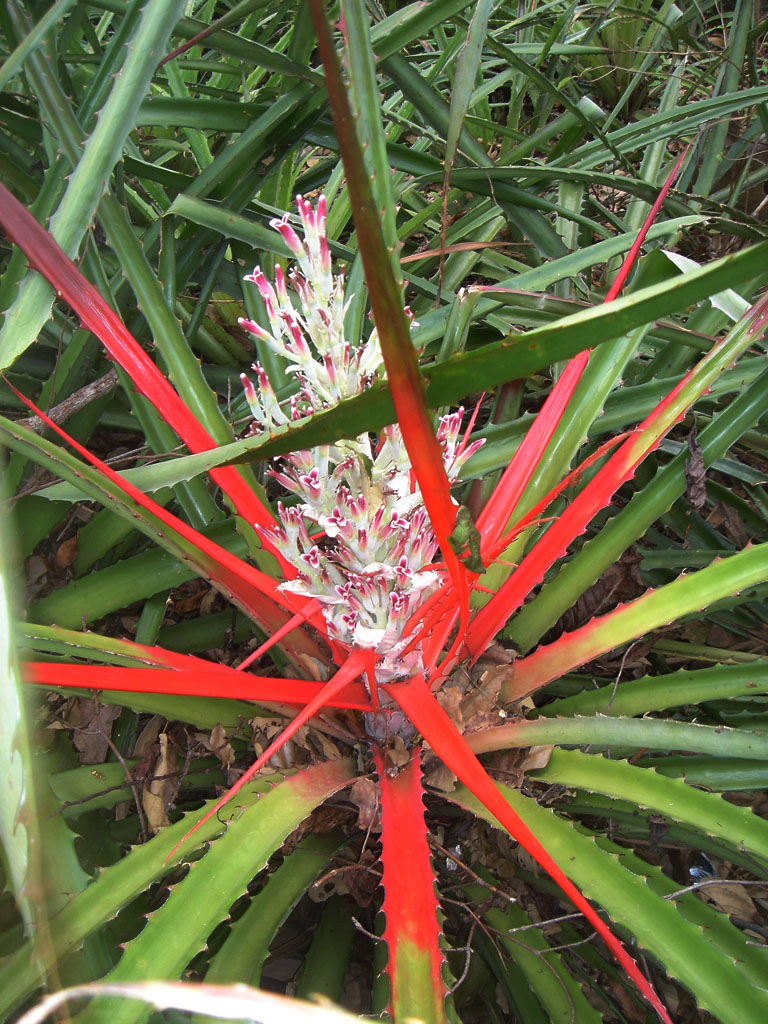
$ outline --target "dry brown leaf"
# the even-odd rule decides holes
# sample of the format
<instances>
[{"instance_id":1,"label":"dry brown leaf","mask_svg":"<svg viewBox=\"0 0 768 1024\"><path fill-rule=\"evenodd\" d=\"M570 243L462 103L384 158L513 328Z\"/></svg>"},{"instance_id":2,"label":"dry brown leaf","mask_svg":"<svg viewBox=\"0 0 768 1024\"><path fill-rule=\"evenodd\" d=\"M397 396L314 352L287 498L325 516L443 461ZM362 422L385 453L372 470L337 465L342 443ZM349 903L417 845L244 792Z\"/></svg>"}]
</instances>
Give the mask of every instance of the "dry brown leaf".
<instances>
[{"instance_id":1,"label":"dry brown leaf","mask_svg":"<svg viewBox=\"0 0 768 1024\"><path fill-rule=\"evenodd\" d=\"M99 764L104 762L109 745L108 740L114 720L120 715L121 710L118 706L102 705L90 698L77 698L67 705L63 718L72 730L73 742L79 753L79 763L84 764Z\"/></svg>"},{"instance_id":2,"label":"dry brown leaf","mask_svg":"<svg viewBox=\"0 0 768 1024\"><path fill-rule=\"evenodd\" d=\"M514 749L495 751L488 765L491 775L506 784L520 789L526 777L521 767L522 755L520 750Z\"/></svg>"},{"instance_id":3,"label":"dry brown leaf","mask_svg":"<svg viewBox=\"0 0 768 1024\"><path fill-rule=\"evenodd\" d=\"M361 777L350 787L349 798L358 809L357 827L366 832L370 829L377 832L381 830L380 817L380 808L378 794L378 786L370 778Z\"/></svg>"},{"instance_id":4,"label":"dry brown leaf","mask_svg":"<svg viewBox=\"0 0 768 1024\"><path fill-rule=\"evenodd\" d=\"M480 683L466 694L461 707L463 717L466 723L478 715L486 715L491 714L498 718L498 699L502 681L501 677L492 671L487 671L481 676Z\"/></svg>"},{"instance_id":5,"label":"dry brown leaf","mask_svg":"<svg viewBox=\"0 0 768 1024\"><path fill-rule=\"evenodd\" d=\"M706 468L702 449L698 440L695 422L688 436L687 442L689 451L689 455L685 463L686 496L689 503L696 512L700 512L706 504Z\"/></svg>"},{"instance_id":6,"label":"dry brown leaf","mask_svg":"<svg viewBox=\"0 0 768 1024\"><path fill-rule=\"evenodd\" d=\"M47 572L47 566L45 561L40 555L33 555L28 558L25 564L25 571L27 588L33 587L37 584L44 582Z\"/></svg>"},{"instance_id":7,"label":"dry brown leaf","mask_svg":"<svg viewBox=\"0 0 768 1024\"><path fill-rule=\"evenodd\" d=\"M324 760L336 760L341 758L341 752L338 746L326 735L318 729L311 729L307 735L308 744L315 747Z\"/></svg>"},{"instance_id":8,"label":"dry brown leaf","mask_svg":"<svg viewBox=\"0 0 768 1024\"><path fill-rule=\"evenodd\" d=\"M395 735L386 751L387 759L394 768L400 768L407 764L410 760L411 754L409 750L406 746L403 739L400 735Z\"/></svg>"},{"instance_id":9,"label":"dry brown leaf","mask_svg":"<svg viewBox=\"0 0 768 1024\"><path fill-rule=\"evenodd\" d=\"M212 587L207 590L200 603L200 607L199 612L201 616L209 614L212 610L218 595L218 591Z\"/></svg>"},{"instance_id":10,"label":"dry brown leaf","mask_svg":"<svg viewBox=\"0 0 768 1024\"><path fill-rule=\"evenodd\" d=\"M502 717L497 709L490 712L477 714L467 719L464 732L467 733L494 729L510 721L509 717Z\"/></svg>"},{"instance_id":11,"label":"dry brown leaf","mask_svg":"<svg viewBox=\"0 0 768 1024\"><path fill-rule=\"evenodd\" d=\"M550 759L553 749L553 745L539 745L529 748L520 767L523 772L527 772L546 767Z\"/></svg>"},{"instance_id":12,"label":"dry brown leaf","mask_svg":"<svg viewBox=\"0 0 768 1024\"><path fill-rule=\"evenodd\" d=\"M79 538L77 534L63 541L57 548L53 558L54 566L58 569L65 569L73 563L78 553Z\"/></svg>"},{"instance_id":13,"label":"dry brown leaf","mask_svg":"<svg viewBox=\"0 0 768 1024\"><path fill-rule=\"evenodd\" d=\"M133 756L141 759L157 741L159 735L165 724L165 719L159 715L154 715L149 720L139 734L134 745Z\"/></svg>"},{"instance_id":14,"label":"dry brown leaf","mask_svg":"<svg viewBox=\"0 0 768 1024\"><path fill-rule=\"evenodd\" d=\"M506 682L511 681L514 676L514 662L509 663L500 665L490 669L483 673L480 680L480 685L484 692L489 694L493 694L496 700Z\"/></svg>"},{"instance_id":15,"label":"dry brown leaf","mask_svg":"<svg viewBox=\"0 0 768 1024\"><path fill-rule=\"evenodd\" d=\"M169 740L167 734L163 733L158 737L159 755L153 769L152 778L145 784L142 796L142 802L149 827L154 834L162 827L169 824L168 809L175 793L177 765L175 750Z\"/></svg>"},{"instance_id":16,"label":"dry brown leaf","mask_svg":"<svg viewBox=\"0 0 768 1024\"><path fill-rule=\"evenodd\" d=\"M625 1018L629 1021L640 1023L647 1020L647 1016L619 979L610 978L604 977L604 983L610 990L612 998L618 1003Z\"/></svg>"},{"instance_id":17,"label":"dry brown leaf","mask_svg":"<svg viewBox=\"0 0 768 1024\"><path fill-rule=\"evenodd\" d=\"M428 765L425 771L424 781L426 785L443 792L453 792L457 781L457 776L440 761L436 759Z\"/></svg>"},{"instance_id":18,"label":"dry brown leaf","mask_svg":"<svg viewBox=\"0 0 768 1024\"><path fill-rule=\"evenodd\" d=\"M463 718L461 707L464 697L461 689L457 686L450 686L439 691L435 695L438 702L446 712L458 729L463 733Z\"/></svg>"},{"instance_id":19,"label":"dry brown leaf","mask_svg":"<svg viewBox=\"0 0 768 1024\"><path fill-rule=\"evenodd\" d=\"M564 632L570 632L582 626L598 615L621 602L629 601L640 595L645 589L640 568L643 556L633 548L629 548L621 557L619 561L608 567L600 577L570 608L565 611L552 630L553 635L559 635Z\"/></svg>"},{"instance_id":20,"label":"dry brown leaf","mask_svg":"<svg viewBox=\"0 0 768 1024\"><path fill-rule=\"evenodd\" d=\"M265 763L259 770L259 775L269 775L276 774L279 769L270 763ZM257 758L260 757L266 748L267 744L262 744L254 740L253 745L253 749Z\"/></svg>"},{"instance_id":21,"label":"dry brown leaf","mask_svg":"<svg viewBox=\"0 0 768 1024\"><path fill-rule=\"evenodd\" d=\"M359 863L344 870L343 875L347 890L361 908L369 906L381 881L380 871L370 870L376 859L371 850L365 850L361 856Z\"/></svg>"},{"instance_id":22,"label":"dry brown leaf","mask_svg":"<svg viewBox=\"0 0 768 1024\"><path fill-rule=\"evenodd\" d=\"M482 667L486 664L497 665L510 664L513 660L513 654L506 648L498 644L491 644L483 653L478 660L478 666Z\"/></svg>"},{"instance_id":23,"label":"dry brown leaf","mask_svg":"<svg viewBox=\"0 0 768 1024\"><path fill-rule=\"evenodd\" d=\"M328 671L327 666L323 665L319 660L301 651L298 656L307 671L307 678L321 682L327 681L328 675Z\"/></svg>"},{"instance_id":24,"label":"dry brown leaf","mask_svg":"<svg viewBox=\"0 0 768 1024\"><path fill-rule=\"evenodd\" d=\"M736 543L739 548L745 547L750 543L750 538L737 511L731 507L726 505L722 502L718 501L706 518L707 522L716 527L723 526L729 535Z\"/></svg>"},{"instance_id":25,"label":"dry brown leaf","mask_svg":"<svg viewBox=\"0 0 768 1024\"><path fill-rule=\"evenodd\" d=\"M757 917L757 909L751 897L748 893L746 887L733 883L709 885L700 890L701 895L720 910L729 915L733 915L747 921L755 921Z\"/></svg>"},{"instance_id":26,"label":"dry brown leaf","mask_svg":"<svg viewBox=\"0 0 768 1024\"><path fill-rule=\"evenodd\" d=\"M542 874L542 869L537 860L520 845L517 849L517 857L519 865L534 875L538 877Z\"/></svg>"},{"instance_id":27,"label":"dry brown leaf","mask_svg":"<svg viewBox=\"0 0 768 1024\"><path fill-rule=\"evenodd\" d=\"M220 722L211 730L210 737L203 733L197 733L196 738L203 746L218 758L223 768L228 768L235 762L235 752L227 738L226 732Z\"/></svg>"}]
</instances>

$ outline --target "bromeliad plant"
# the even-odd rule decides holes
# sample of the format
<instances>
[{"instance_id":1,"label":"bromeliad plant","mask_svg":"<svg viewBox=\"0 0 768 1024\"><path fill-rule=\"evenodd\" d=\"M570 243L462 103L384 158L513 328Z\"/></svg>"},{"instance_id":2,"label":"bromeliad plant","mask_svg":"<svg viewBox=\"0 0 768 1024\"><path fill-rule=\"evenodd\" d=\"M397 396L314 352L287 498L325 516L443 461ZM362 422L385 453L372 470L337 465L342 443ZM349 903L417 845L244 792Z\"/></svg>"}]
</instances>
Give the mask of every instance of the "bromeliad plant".
<instances>
[{"instance_id":1,"label":"bromeliad plant","mask_svg":"<svg viewBox=\"0 0 768 1024\"><path fill-rule=\"evenodd\" d=\"M207 943L206 982L258 981L271 938L295 901L335 860L344 839L300 828L327 799L352 786L363 824L356 855L362 866L369 833L380 829L388 1002L394 1020L456 1020L451 991L464 963L443 933L432 864L423 772L439 763L459 780L438 792L457 808L504 828L588 921L661 1020L671 1019L660 997L588 897L723 1021L763 1020L767 1008L763 955L731 923L633 853L559 816L491 773L478 754L555 744L681 750L764 758L765 739L750 732L630 716L683 703L697 687L710 686L713 697L766 685L762 666L720 677L674 681L565 695L526 721L521 702L548 684L663 625L768 581L768 549L761 543L658 588L550 642L535 646L564 609L683 491L683 468L659 477L656 497L616 513L601 534L574 553L586 529L692 406L748 348L760 344L768 317L768 298L761 299L685 373L636 428L593 450L576 469L548 482L548 472L574 457L585 435L570 419L580 383L590 379L604 395L610 374L584 345L610 339L620 360L622 325L632 325L636 348L641 325L755 273L765 259L765 244L669 284L617 298L678 167L673 170L609 293L610 309L593 307L540 332L495 342L429 367L426 394L393 257L393 205L383 175L374 176L374 197L328 28L312 3L375 329L365 337L347 336L350 295L332 265L325 200L298 200L303 240L287 215L274 223L296 265L248 275L263 300L265 319L243 319L263 355L242 383L253 421L248 438L223 447L47 233L4 191L1 218L6 230L189 449L175 480L206 470L234 510L253 559L238 557L90 453L39 409L33 410L77 455L4 418L4 442L129 521L226 595L266 638L235 668L150 645L33 625L22 626L28 645L48 656L24 662L25 682L56 689L88 688L129 707L173 711L200 727L250 720L261 736L272 704L288 722L228 791L158 832L52 912L50 930L33 937L0 971L6 1010L35 990L40 976L84 943L95 970L115 983L183 977ZM626 814L628 800L703 834L711 852L729 851L755 874L765 873L766 823L749 812L627 761L557 749L531 776L596 794L582 813ZM451 848L449 862L473 861L461 882L461 900L481 901L483 927L500 937L512 965L499 979L511 1003L525 1006L520 981L527 980L551 1020L599 1020L564 956L550 952L543 934L522 947L513 930L533 924L520 906L482 904L503 888L500 858L478 856L470 841ZM451 489L481 449L462 410L432 413L481 389L524 376L572 354L479 512L457 504ZM162 879L171 892L161 907L145 902L146 925L114 965L95 940L106 923ZM700 444L711 460L765 411L762 376L726 410ZM305 727L337 742L345 757L294 764L289 753ZM455 304L457 318L503 312L507 292L476 287ZM223 937L216 932L266 861L282 849L286 856ZM523 654L480 677L475 666L506 627ZM339 431L338 410L388 397L392 404L356 431ZM275 511L242 461L275 457L267 487L281 492ZM265 366L274 355L286 362L295 392L281 403ZM367 116L358 91L358 118L373 156L382 141L377 116ZM16 886L30 932L36 916L23 871ZM126 1003L109 1009L110 1021L139 1021L147 1011ZM365 54L359 5L349 4L346 27ZM608 961L595 952L589 963L621 985ZM354 83L375 86L372 67L353 70ZM321 964L326 932L319 927L313 960ZM518 878L535 877L530 863L518 857ZM309 969L300 990L309 994L319 983ZM100 1006L80 1018L99 1021Z\"/></svg>"}]
</instances>

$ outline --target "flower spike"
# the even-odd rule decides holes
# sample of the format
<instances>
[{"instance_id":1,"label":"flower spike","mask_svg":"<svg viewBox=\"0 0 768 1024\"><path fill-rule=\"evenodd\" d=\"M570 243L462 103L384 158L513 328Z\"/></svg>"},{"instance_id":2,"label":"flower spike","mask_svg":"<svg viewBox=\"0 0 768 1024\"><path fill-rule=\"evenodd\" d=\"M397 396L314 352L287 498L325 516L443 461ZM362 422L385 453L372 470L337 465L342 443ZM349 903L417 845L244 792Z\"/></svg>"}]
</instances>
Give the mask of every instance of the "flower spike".
<instances>
[{"instance_id":1,"label":"flower spike","mask_svg":"<svg viewBox=\"0 0 768 1024\"><path fill-rule=\"evenodd\" d=\"M388 426L375 443L368 434L288 456L270 475L298 500L295 504L279 506L280 526L264 531L264 536L298 572L296 576L281 588L319 603L331 639L346 648L371 651L380 656L375 676L378 682L406 676L422 668L419 647L404 638L406 624L441 583L442 573L432 564L438 546L399 426ZM343 318L346 304L343 279L333 275L326 232L326 203L322 195L315 206L299 195L297 203L304 234L303 242L285 217L272 222L295 256L298 266L285 277L277 272L274 288L258 267L249 277L263 298L270 326L269 332L250 321L241 321L260 342L285 358L300 387L294 408L301 416L362 392L377 378L382 362L376 329L355 347L345 338ZM295 412L284 412L263 368L255 363L256 381L243 377L245 395L257 426L267 430L288 422ZM442 417L436 436L447 480L454 482L462 465L480 445L460 438L463 409Z\"/></svg>"}]
</instances>

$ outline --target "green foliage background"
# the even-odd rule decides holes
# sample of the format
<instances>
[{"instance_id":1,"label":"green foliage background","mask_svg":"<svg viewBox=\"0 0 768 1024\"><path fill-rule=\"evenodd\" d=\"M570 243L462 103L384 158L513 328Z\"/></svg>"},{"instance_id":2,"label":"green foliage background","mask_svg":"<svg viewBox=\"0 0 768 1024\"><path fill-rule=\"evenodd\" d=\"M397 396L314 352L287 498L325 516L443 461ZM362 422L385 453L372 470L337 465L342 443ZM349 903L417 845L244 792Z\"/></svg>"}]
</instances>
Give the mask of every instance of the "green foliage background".
<instances>
[{"instance_id":1,"label":"green foliage background","mask_svg":"<svg viewBox=\"0 0 768 1024\"><path fill-rule=\"evenodd\" d=\"M515 451L567 357L591 344L596 351L519 510L524 512L608 437L631 428L653 409L765 287L768 196L766 11L758 2L675 4L669 0L380 3L345 4L355 60L368 54L367 23L380 98L352 91L388 244L400 257L433 409L487 392L479 432L487 443L469 465L458 497L477 511ZM723 371L511 622L502 642L522 654L682 574L701 571L695 601L666 589L666 612L600 659L550 681L504 749L554 744L555 752L509 799L577 866L579 885L652 954L655 978L680 1020L763 1021L766 1013L766 849L766 658L768 384L763 341ZM237 440L247 415L238 378L256 356L236 316L264 319L254 290L241 281L256 261L269 273L287 254L267 222L292 207L295 194L327 193L333 256L347 267L350 337L369 330L361 261L308 7L304 0L7 3L0 12L0 176L112 304L220 445L216 458L250 462L255 487L267 485L264 460L289 448L379 428L394 418L387 387L379 387L281 438ZM177 804L188 816L145 844L138 814L113 810L131 798L124 771L149 713L202 731L225 725L241 762L247 760L253 707L227 700L123 696L105 764L81 764L67 732L45 729L63 710L54 702L22 727L15 661L9 660L2 691L4 896L0 902L0 1011L9 1021L58 959L52 987L103 977L115 967L135 980L151 965L165 977L258 983L272 942L273 963L294 962L298 995L323 990L361 1013L386 1006L385 985L358 967L371 953L351 918L380 927L342 891L318 910L304 895L318 876L361 855L361 836L347 817L283 846L308 813L355 777L346 759L287 774L280 801L256 801L190 869L164 867L164 857L226 775L216 758L190 754ZM193 588L191 570L108 509L78 504L79 494L36 468L43 455L16 447L6 455L2 485L12 500L14 572L30 585L29 610L15 632L23 654L122 661L119 641L99 641L87 630L230 660L255 636L252 623ZM480 820L484 812L459 790L440 806L436 869L444 893L446 946L473 950L446 954L457 987L450 1013L463 1020L643 1020L646 1013L605 956L569 921L558 931L516 931L564 912L554 889ZM14 247L2 242L0 361L8 382L62 415L71 434L105 456L128 454L136 482L234 554L266 561L208 481L211 456L184 458L175 435ZM624 300L597 308L680 149L691 149ZM128 1001L83 1012L85 1020L141 1020L150 1011ZM741 910L704 902L697 881L740 892ZM277 357L260 355L281 398L294 386ZM698 446L707 471L702 500L693 496L691 456ZM10 420L27 415L2 379L0 399ZM683 277L664 249L708 266ZM452 847L475 874L452 875L445 850ZM213 32L167 63L161 57L209 28ZM516 904L491 905L488 886L514 893ZM529 531L503 557L517 564L533 536ZM311 798L298 797L296 778L314 772ZM48 747L32 798L32 763ZM510 572L502 563L487 574L493 588ZM465 290L476 284L505 287L504 294ZM187 940L169 951L182 923Z\"/></svg>"}]
</instances>

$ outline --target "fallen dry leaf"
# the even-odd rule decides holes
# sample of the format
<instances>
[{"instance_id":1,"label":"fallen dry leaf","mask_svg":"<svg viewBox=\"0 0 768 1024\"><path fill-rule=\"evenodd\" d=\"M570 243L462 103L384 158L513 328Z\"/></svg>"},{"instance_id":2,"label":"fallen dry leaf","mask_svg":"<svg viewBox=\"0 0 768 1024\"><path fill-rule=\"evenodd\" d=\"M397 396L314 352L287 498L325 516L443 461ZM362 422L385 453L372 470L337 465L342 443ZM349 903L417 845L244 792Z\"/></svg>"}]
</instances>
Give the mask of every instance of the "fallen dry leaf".
<instances>
[{"instance_id":1,"label":"fallen dry leaf","mask_svg":"<svg viewBox=\"0 0 768 1024\"><path fill-rule=\"evenodd\" d=\"M132 756L141 759L145 757L157 741L159 735L165 724L165 719L159 715L153 715L139 733L134 745Z\"/></svg>"},{"instance_id":2,"label":"fallen dry leaf","mask_svg":"<svg viewBox=\"0 0 768 1024\"><path fill-rule=\"evenodd\" d=\"M361 856L359 863L344 869L343 876L347 890L361 908L369 906L381 881L380 871L371 869L376 859L370 850L365 850Z\"/></svg>"},{"instance_id":3,"label":"fallen dry leaf","mask_svg":"<svg viewBox=\"0 0 768 1024\"><path fill-rule=\"evenodd\" d=\"M438 702L446 712L456 727L463 733L463 725L464 721L461 708L462 703L464 699L464 695L458 686L449 686L443 688L435 694L436 698Z\"/></svg>"},{"instance_id":4,"label":"fallen dry leaf","mask_svg":"<svg viewBox=\"0 0 768 1024\"><path fill-rule=\"evenodd\" d=\"M461 709L464 720L468 722L476 716L491 714L498 719L498 700L502 682L501 675L493 669L482 673L479 684L471 689L465 696Z\"/></svg>"},{"instance_id":5,"label":"fallen dry leaf","mask_svg":"<svg viewBox=\"0 0 768 1024\"><path fill-rule=\"evenodd\" d=\"M443 792L453 792L457 781L457 776L438 759L434 758L425 769L424 780L425 785Z\"/></svg>"},{"instance_id":6,"label":"fallen dry leaf","mask_svg":"<svg viewBox=\"0 0 768 1024\"><path fill-rule=\"evenodd\" d=\"M546 767L550 759L553 749L553 745L539 745L529 748L520 767L523 772L527 772Z\"/></svg>"},{"instance_id":7,"label":"fallen dry leaf","mask_svg":"<svg viewBox=\"0 0 768 1024\"><path fill-rule=\"evenodd\" d=\"M64 714L64 720L72 730L74 744L79 753L79 763L84 764L102 764L106 758L113 721L121 714L121 709L115 706L103 705L90 698L75 698L68 705Z\"/></svg>"},{"instance_id":8,"label":"fallen dry leaf","mask_svg":"<svg viewBox=\"0 0 768 1024\"><path fill-rule=\"evenodd\" d=\"M726 914L735 916L747 921L755 922L757 915L757 909L745 886L729 882L728 884L721 884L709 885L699 891L706 901L711 903Z\"/></svg>"},{"instance_id":9,"label":"fallen dry leaf","mask_svg":"<svg viewBox=\"0 0 768 1024\"><path fill-rule=\"evenodd\" d=\"M211 732L209 736L203 733L197 733L196 738L203 746L218 758L223 768L228 768L235 762L235 753L233 748L229 742L224 727L218 722Z\"/></svg>"},{"instance_id":10,"label":"fallen dry leaf","mask_svg":"<svg viewBox=\"0 0 768 1024\"><path fill-rule=\"evenodd\" d=\"M322 757L323 760L337 760L342 756L339 747L326 735L318 729L311 729L307 735L307 742L309 747L314 746Z\"/></svg>"},{"instance_id":11,"label":"fallen dry leaf","mask_svg":"<svg viewBox=\"0 0 768 1024\"><path fill-rule=\"evenodd\" d=\"M169 824L168 809L175 793L177 765L175 750L169 740L167 734L163 733L158 737L159 755L154 766L151 779L146 782L142 794L142 802L150 830L155 833L162 827Z\"/></svg>"},{"instance_id":12,"label":"fallen dry leaf","mask_svg":"<svg viewBox=\"0 0 768 1024\"><path fill-rule=\"evenodd\" d=\"M410 760L411 756L411 752L406 746L402 736L396 734L392 739L389 746L386 751L386 755L387 759L394 768L398 769L406 765Z\"/></svg>"},{"instance_id":13,"label":"fallen dry leaf","mask_svg":"<svg viewBox=\"0 0 768 1024\"><path fill-rule=\"evenodd\" d=\"M696 512L700 512L706 504L706 468L703 455L703 451L698 440L695 422L688 436L687 442L690 456L686 459L685 466L686 496L690 505Z\"/></svg>"},{"instance_id":14,"label":"fallen dry leaf","mask_svg":"<svg viewBox=\"0 0 768 1024\"><path fill-rule=\"evenodd\" d=\"M72 564L76 557L78 552L79 539L77 533L71 537L63 541L57 548L54 555L53 561L56 568L61 570L66 568Z\"/></svg>"},{"instance_id":15,"label":"fallen dry leaf","mask_svg":"<svg viewBox=\"0 0 768 1024\"><path fill-rule=\"evenodd\" d=\"M381 831L380 816L380 806L378 796L378 786L370 778L361 777L350 787L349 798L357 808L358 812L357 827L366 832L370 829L374 831Z\"/></svg>"}]
</instances>

